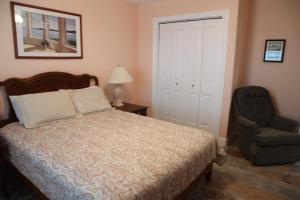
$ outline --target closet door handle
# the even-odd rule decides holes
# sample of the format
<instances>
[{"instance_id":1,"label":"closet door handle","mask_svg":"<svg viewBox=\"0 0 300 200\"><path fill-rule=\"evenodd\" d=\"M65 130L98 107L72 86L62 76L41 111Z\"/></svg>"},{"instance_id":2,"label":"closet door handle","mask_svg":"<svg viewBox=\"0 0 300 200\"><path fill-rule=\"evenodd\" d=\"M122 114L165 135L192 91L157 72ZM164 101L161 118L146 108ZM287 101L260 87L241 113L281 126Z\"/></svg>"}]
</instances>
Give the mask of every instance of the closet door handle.
<instances>
[{"instance_id":1,"label":"closet door handle","mask_svg":"<svg viewBox=\"0 0 300 200\"><path fill-rule=\"evenodd\" d=\"M192 83L192 87L195 87L194 83L193 85Z\"/></svg>"},{"instance_id":2,"label":"closet door handle","mask_svg":"<svg viewBox=\"0 0 300 200\"><path fill-rule=\"evenodd\" d=\"M178 82L174 83L177 85L178 85Z\"/></svg>"}]
</instances>

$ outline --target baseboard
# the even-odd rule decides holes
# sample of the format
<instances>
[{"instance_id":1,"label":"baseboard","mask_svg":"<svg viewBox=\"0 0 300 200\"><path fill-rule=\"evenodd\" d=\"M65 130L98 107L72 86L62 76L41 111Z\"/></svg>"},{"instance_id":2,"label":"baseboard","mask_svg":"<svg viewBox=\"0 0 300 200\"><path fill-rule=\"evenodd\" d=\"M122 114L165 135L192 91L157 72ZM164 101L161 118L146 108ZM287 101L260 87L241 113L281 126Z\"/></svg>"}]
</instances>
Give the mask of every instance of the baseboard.
<instances>
[{"instance_id":1,"label":"baseboard","mask_svg":"<svg viewBox=\"0 0 300 200\"><path fill-rule=\"evenodd\" d=\"M227 145L227 138L222 137L218 137L217 140L219 148L220 147L226 147Z\"/></svg>"}]
</instances>

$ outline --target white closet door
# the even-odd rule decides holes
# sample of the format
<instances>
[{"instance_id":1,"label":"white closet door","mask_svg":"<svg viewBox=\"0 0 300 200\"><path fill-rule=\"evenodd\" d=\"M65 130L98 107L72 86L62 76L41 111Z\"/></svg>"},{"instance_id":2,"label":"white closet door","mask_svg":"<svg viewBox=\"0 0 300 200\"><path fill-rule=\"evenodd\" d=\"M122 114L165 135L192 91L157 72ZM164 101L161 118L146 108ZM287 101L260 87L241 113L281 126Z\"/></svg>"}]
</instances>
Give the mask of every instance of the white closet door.
<instances>
[{"instance_id":1,"label":"white closet door","mask_svg":"<svg viewBox=\"0 0 300 200\"><path fill-rule=\"evenodd\" d=\"M223 70L224 66L223 53L224 55L223 41L223 23L222 19L211 19L209 20L204 20L163 24L160 25L159 55L158 72L158 104L159 118L165 120L206 130L211 132L217 135L219 126L221 106L222 92L224 74Z\"/></svg>"},{"instance_id":2,"label":"white closet door","mask_svg":"<svg viewBox=\"0 0 300 200\"><path fill-rule=\"evenodd\" d=\"M223 29L222 20L218 19L214 19L210 20L205 20L204 25L203 53L203 58L201 80L200 98L199 121L198 128L206 130L217 135L220 121L221 102L222 96L221 92L221 88L224 84L219 81L223 79L224 75L223 70L224 64L223 55L224 49L222 45L223 34L222 27Z\"/></svg>"},{"instance_id":3,"label":"white closet door","mask_svg":"<svg viewBox=\"0 0 300 200\"><path fill-rule=\"evenodd\" d=\"M188 31L186 23L172 23L168 24L161 24L160 27L159 59L159 78L158 82L159 98L158 100L159 104L159 118L181 124L185 124L184 120L185 118L185 98L186 80L183 78L186 77L184 68L187 64L188 59L187 56L188 54L187 49L188 45L187 40L188 39L187 35Z\"/></svg>"},{"instance_id":4,"label":"white closet door","mask_svg":"<svg viewBox=\"0 0 300 200\"><path fill-rule=\"evenodd\" d=\"M204 25L204 21L202 20L200 21L186 22L187 32L187 44L185 48L186 53L186 60L184 68L185 73L183 73L184 77L185 86L184 91L185 91L184 98L185 105L184 106L184 121L186 125L194 127L198 127L199 109L199 103L201 83L201 74L203 50Z\"/></svg>"},{"instance_id":5,"label":"white closet door","mask_svg":"<svg viewBox=\"0 0 300 200\"><path fill-rule=\"evenodd\" d=\"M188 51L187 53L188 47L188 34L187 23L183 22L179 23L172 23L174 35L173 48L173 61L171 79L171 99L170 103L171 105L170 112L171 110L170 120L176 123L185 124L185 101L186 81L185 76L186 78L185 72L186 74L185 68L188 64Z\"/></svg>"},{"instance_id":6,"label":"white closet door","mask_svg":"<svg viewBox=\"0 0 300 200\"><path fill-rule=\"evenodd\" d=\"M173 24L162 24L160 27L160 32L159 55L159 59L158 82L158 102L159 114L159 118L165 120L170 120L170 112L171 90L171 77L173 64L174 54L173 56L174 42L174 28Z\"/></svg>"}]
</instances>

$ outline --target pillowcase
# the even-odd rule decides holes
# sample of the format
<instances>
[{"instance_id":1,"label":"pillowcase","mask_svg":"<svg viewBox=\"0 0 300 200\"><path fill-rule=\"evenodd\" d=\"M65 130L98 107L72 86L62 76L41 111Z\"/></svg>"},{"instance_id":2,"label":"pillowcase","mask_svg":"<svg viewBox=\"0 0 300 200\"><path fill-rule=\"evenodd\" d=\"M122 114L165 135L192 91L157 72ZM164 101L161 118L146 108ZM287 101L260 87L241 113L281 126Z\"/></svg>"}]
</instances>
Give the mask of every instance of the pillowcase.
<instances>
[{"instance_id":1,"label":"pillowcase","mask_svg":"<svg viewBox=\"0 0 300 200\"><path fill-rule=\"evenodd\" d=\"M19 106L16 99L18 97L14 96L9 96L10 99L14 110L17 117L21 125L22 123L23 125L23 120L21 111L20 110Z\"/></svg>"},{"instance_id":2,"label":"pillowcase","mask_svg":"<svg viewBox=\"0 0 300 200\"><path fill-rule=\"evenodd\" d=\"M86 114L99 111L107 110L112 108L111 104L109 102L106 97L102 88L100 87L88 87L90 88L78 89L69 91L71 92L72 99L78 113L82 114Z\"/></svg>"},{"instance_id":3,"label":"pillowcase","mask_svg":"<svg viewBox=\"0 0 300 200\"><path fill-rule=\"evenodd\" d=\"M11 102L15 104L14 108L20 123L21 121L26 128L34 128L48 122L54 121L67 118L72 117L76 115L76 110L72 102L71 96L68 91L59 91L55 92L48 92L44 93L30 94L18 96L10 96L11 99L15 99Z\"/></svg>"}]
</instances>

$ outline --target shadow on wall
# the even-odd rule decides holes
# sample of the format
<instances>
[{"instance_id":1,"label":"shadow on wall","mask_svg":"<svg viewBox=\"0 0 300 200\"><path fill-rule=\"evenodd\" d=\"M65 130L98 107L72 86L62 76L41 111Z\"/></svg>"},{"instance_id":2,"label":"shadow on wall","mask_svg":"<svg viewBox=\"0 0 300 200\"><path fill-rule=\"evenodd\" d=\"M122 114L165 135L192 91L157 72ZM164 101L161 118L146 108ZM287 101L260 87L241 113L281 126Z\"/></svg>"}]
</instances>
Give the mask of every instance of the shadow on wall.
<instances>
[{"instance_id":1,"label":"shadow on wall","mask_svg":"<svg viewBox=\"0 0 300 200\"><path fill-rule=\"evenodd\" d=\"M5 87L0 87L0 119L6 119L8 116L8 104L5 91L4 88Z\"/></svg>"}]
</instances>

